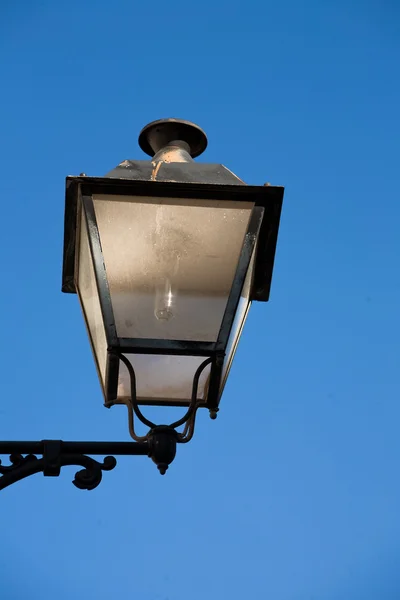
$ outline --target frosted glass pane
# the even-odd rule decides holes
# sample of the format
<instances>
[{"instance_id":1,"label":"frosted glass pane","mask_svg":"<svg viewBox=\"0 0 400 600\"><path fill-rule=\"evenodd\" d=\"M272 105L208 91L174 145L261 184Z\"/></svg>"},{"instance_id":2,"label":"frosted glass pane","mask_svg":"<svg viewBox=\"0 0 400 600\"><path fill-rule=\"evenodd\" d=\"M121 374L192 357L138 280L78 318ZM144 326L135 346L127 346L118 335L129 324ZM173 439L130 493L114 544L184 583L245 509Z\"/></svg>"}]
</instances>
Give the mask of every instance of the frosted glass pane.
<instances>
[{"instance_id":1,"label":"frosted glass pane","mask_svg":"<svg viewBox=\"0 0 400 600\"><path fill-rule=\"evenodd\" d=\"M95 195L93 198L116 324L119 337L189 340L209 342L215 341L218 335L253 205L252 203L205 200L189 200L181 199Z\"/></svg>"},{"instance_id":2,"label":"frosted glass pane","mask_svg":"<svg viewBox=\"0 0 400 600\"><path fill-rule=\"evenodd\" d=\"M194 376L197 369L205 359L204 357L151 355L126 355L134 368L136 376L137 396L139 400L190 401ZM130 397L130 378L126 366L120 361L120 370L118 386L118 398ZM207 365L199 378L198 399L203 399L207 388L211 365Z\"/></svg>"},{"instance_id":3,"label":"frosted glass pane","mask_svg":"<svg viewBox=\"0 0 400 600\"><path fill-rule=\"evenodd\" d=\"M89 246L86 222L83 214L81 214L80 221L79 249L78 256L78 274L76 285L91 342L93 352L95 356L97 367L102 384L105 385L106 362L107 352L107 345L104 326L95 278L94 270Z\"/></svg>"},{"instance_id":4,"label":"frosted glass pane","mask_svg":"<svg viewBox=\"0 0 400 600\"><path fill-rule=\"evenodd\" d=\"M221 384L221 395L225 385L234 356L245 321L251 304L250 299L251 287L254 271L255 256L256 252L254 249L243 287L237 310L235 316L228 341L223 368Z\"/></svg>"}]
</instances>

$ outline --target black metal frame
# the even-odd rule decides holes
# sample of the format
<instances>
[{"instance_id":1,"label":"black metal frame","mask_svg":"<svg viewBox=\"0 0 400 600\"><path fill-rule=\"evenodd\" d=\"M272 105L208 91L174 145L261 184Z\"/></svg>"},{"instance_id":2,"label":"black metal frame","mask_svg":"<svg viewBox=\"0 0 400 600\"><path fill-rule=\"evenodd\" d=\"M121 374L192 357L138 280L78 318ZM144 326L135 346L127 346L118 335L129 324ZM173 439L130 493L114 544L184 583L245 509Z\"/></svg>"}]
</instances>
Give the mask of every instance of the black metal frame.
<instances>
[{"instance_id":1,"label":"black metal frame","mask_svg":"<svg viewBox=\"0 0 400 600\"><path fill-rule=\"evenodd\" d=\"M264 207L264 218L260 233L255 265L256 271L252 290L251 299L258 301L268 301L269 297L283 197L284 188L280 186L253 186L236 184L206 183L194 183L171 181L150 181L139 179L119 179L111 177L100 178L94 177L77 177L71 176L66 178L66 195L64 233L64 251L62 285L62 291L66 293L76 293L74 278L75 262L77 207L79 194L90 196L94 194L101 194L203 199L254 202L256 206ZM184 164L185 168L191 165Z\"/></svg>"},{"instance_id":2,"label":"black metal frame","mask_svg":"<svg viewBox=\"0 0 400 600\"><path fill-rule=\"evenodd\" d=\"M210 359L211 367L206 400L198 402L198 406L206 406L215 417L221 394L221 378L226 347L251 258L257 241L254 274L251 292L251 300L268 300L284 188L271 186L252 186L149 181L126 179L75 177L67 177L63 278L63 292L75 293L76 261L76 236L79 231L79 217L81 205L85 216L97 285L109 351L108 350L105 390L105 405L109 407L119 402L117 398L117 389L119 373L119 363L125 354L141 354L203 356ZM211 343L195 341L138 339L118 338L115 326L115 322L92 198L93 194L144 196L176 198L250 202L254 205L217 341ZM169 399L147 401L143 399L137 399L141 405L190 406L191 401L176 401Z\"/></svg>"}]
</instances>

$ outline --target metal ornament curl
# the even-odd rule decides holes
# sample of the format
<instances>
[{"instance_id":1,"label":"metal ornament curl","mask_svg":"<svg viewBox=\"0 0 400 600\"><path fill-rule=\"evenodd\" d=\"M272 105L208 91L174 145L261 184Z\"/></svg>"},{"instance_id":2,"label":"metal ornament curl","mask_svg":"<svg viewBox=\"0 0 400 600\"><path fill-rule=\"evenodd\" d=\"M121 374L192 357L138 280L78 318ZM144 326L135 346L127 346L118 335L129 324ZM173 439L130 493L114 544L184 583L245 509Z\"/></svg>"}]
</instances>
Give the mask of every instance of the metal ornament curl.
<instances>
[{"instance_id":1,"label":"metal ornament curl","mask_svg":"<svg viewBox=\"0 0 400 600\"><path fill-rule=\"evenodd\" d=\"M20 454L10 454L9 458L11 465L3 465L0 459L0 490L4 489L14 483L32 475L42 472L48 476L59 476L61 467L66 466L80 465L84 468L76 473L72 483L79 489L91 490L96 488L100 483L102 479L102 471L109 471L115 468L117 461L113 456L108 456L101 462L83 454L59 454L57 464L49 464L45 456L46 450L46 446L44 446L44 454L42 459L33 454L29 454L25 457Z\"/></svg>"}]
</instances>

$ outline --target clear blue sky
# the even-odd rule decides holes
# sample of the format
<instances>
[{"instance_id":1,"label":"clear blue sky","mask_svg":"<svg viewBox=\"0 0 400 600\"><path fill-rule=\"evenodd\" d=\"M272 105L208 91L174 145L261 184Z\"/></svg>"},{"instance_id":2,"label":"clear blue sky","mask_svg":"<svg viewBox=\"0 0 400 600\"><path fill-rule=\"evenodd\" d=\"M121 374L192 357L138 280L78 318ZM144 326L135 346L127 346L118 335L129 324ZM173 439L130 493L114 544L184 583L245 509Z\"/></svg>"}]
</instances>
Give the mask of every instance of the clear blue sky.
<instances>
[{"instance_id":1,"label":"clear blue sky","mask_svg":"<svg viewBox=\"0 0 400 600\"><path fill-rule=\"evenodd\" d=\"M66 468L58 480L36 475L0 493L0 597L5 600L116 600L241 600L245 598L280 600L397 600L400 596L400 381L399 170L400 108L400 9L396 0L203 2L57 1L2 0L0 8L0 194L1 198L0 255L3 290L0 301L2 320L0 439L128 439L125 410L121 407L105 410L76 297L60 293L65 175L74 174L103 175L122 160L145 158L136 144L140 127L157 118L176 117L196 121L209 135L209 148L200 160L223 163L250 184L285 184L286 192L270 303L252 308L216 423L201 414L193 442L182 449L164 479L146 458L124 458L93 493L79 491L70 484L75 470Z\"/></svg>"}]
</instances>

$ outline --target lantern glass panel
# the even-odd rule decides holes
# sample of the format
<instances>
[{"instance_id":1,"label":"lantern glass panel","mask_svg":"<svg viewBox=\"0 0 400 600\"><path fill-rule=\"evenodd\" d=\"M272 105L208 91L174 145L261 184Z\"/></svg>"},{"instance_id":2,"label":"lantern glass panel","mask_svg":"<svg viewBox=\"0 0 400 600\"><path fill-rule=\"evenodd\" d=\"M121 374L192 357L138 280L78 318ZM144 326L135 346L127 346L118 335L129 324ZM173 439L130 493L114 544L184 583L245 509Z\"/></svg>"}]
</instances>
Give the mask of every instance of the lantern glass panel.
<instances>
[{"instance_id":1,"label":"lantern glass panel","mask_svg":"<svg viewBox=\"0 0 400 600\"><path fill-rule=\"evenodd\" d=\"M193 382L195 372L204 360L204 357L130 354L125 356L129 359L135 371L136 379L137 398L140 403L169 403L189 403L191 399ZM130 377L125 365L121 360L118 384L118 399L130 398ZM206 365L200 376L197 395L199 401L204 400L207 393L208 381L210 373L210 365Z\"/></svg>"},{"instance_id":2,"label":"lantern glass panel","mask_svg":"<svg viewBox=\"0 0 400 600\"><path fill-rule=\"evenodd\" d=\"M254 203L249 202L215 200L160 198L129 196L95 195L93 201L118 337L213 342L217 339L249 220Z\"/></svg>"},{"instance_id":3,"label":"lantern glass panel","mask_svg":"<svg viewBox=\"0 0 400 600\"><path fill-rule=\"evenodd\" d=\"M251 303L250 298L252 281L253 281L255 261L256 249L254 249L242 290L232 327L228 340L222 374L221 385L221 395L225 385L241 335L247 316Z\"/></svg>"},{"instance_id":4,"label":"lantern glass panel","mask_svg":"<svg viewBox=\"0 0 400 600\"><path fill-rule=\"evenodd\" d=\"M75 283L79 297L91 344L101 382L104 387L105 384L107 352L107 342L102 314L91 253L89 243L88 231L85 216L82 209L79 218L78 250L77 255L77 274Z\"/></svg>"}]
</instances>

